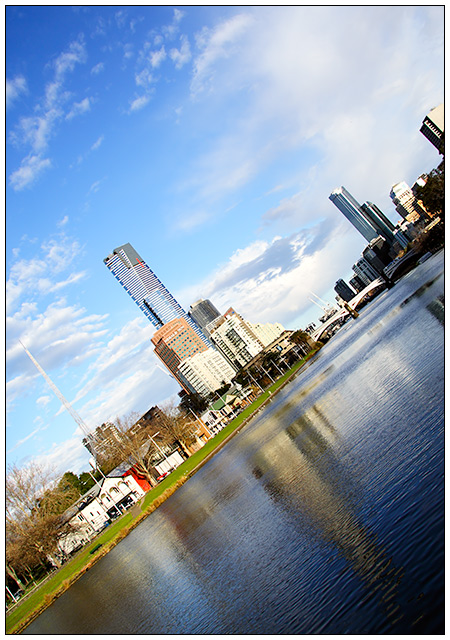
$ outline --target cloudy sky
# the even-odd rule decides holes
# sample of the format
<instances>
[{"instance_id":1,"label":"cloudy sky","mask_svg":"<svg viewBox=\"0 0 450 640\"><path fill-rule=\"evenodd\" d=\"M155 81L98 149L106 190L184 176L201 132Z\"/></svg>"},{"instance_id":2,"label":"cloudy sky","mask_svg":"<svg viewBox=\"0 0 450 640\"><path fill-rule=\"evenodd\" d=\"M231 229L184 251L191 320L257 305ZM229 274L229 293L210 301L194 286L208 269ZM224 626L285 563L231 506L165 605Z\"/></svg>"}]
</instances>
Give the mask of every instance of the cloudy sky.
<instances>
[{"instance_id":1,"label":"cloudy sky","mask_svg":"<svg viewBox=\"0 0 450 640\"><path fill-rule=\"evenodd\" d=\"M102 263L113 248L130 241L185 309L200 297L209 298L223 312L231 305L251 322L279 322L291 330L316 320L321 311L309 301L313 294L333 303L335 280L348 277L366 243L327 198L333 189L343 184L360 202L373 201L396 223L398 217L388 196L392 184L404 180L409 183L439 163L437 152L418 131L426 112L443 101L443 6L253 7L68 7L8 6L6 12L6 266L7 460L22 465L34 457L52 463L61 471L87 469L89 456L81 444L81 432L29 359L18 341L26 345L89 428L132 411L142 412L176 394L179 386L158 367L150 344L153 328Z\"/></svg>"}]
</instances>

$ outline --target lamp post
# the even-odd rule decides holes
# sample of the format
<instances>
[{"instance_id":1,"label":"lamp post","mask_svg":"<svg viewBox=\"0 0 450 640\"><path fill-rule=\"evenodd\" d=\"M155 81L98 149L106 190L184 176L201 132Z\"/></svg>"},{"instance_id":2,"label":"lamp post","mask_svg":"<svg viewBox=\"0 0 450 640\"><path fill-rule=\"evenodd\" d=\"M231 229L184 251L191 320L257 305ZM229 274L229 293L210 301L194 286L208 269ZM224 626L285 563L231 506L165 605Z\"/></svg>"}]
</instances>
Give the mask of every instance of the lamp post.
<instances>
[{"instance_id":1,"label":"lamp post","mask_svg":"<svg viewBox=\"0 0 450 640\"><path fill-rule=\"evenodd\" d=\"M202 426L203 425L210 437L212 437L212 433L209 430L206 425L195 413L190 407L189 410L193 415L197 421L201 422Z\"/></svg>"},{"instance_id":2,"label":"lamp post","mask_svg":"<svg viewBox=\"0 0 450 640\"><path fill-rule=\"evenodd\" d=\"M169 460L165 453L164 452L159 446L150 434L149 437L154 445L160 452L163 455L167 462L170 465L172 472L175 468ZM158 432L153 436L159 435L159 432Z\"/></svg>"}]
</instances>

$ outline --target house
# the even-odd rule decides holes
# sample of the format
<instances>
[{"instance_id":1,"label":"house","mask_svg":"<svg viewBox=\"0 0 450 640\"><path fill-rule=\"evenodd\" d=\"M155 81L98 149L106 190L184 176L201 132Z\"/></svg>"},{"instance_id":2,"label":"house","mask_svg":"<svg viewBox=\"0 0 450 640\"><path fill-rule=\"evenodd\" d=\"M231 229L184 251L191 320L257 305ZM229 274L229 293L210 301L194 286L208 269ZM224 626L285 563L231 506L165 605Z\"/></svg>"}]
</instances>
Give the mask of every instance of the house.
<instances>
[{"instance_id":1,"label":"house","mask_svg":"<svg viewBox=\"0 0 450 640\"><path fill-rule=\"evenodd\" d=\"M99 481L63 514L63 521L71 525L68 533L59 540L57 555L63 558L76 551L87 543L113 520L118 517L143 497L146 492L129 471L129 464L125 471L119 467Z\"/></svg>"}]
</instances>

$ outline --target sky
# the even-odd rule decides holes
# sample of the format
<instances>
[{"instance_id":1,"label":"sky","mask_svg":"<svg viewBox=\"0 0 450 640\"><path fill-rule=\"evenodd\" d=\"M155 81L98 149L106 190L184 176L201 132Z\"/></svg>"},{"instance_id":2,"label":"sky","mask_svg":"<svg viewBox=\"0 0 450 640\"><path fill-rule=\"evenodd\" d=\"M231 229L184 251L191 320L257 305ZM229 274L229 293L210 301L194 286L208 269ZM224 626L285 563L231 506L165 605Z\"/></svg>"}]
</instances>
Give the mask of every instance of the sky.
<instances>
[{"instance_id":1,"label":"sky","mask_svg":"<svg viewBox=\"0 0 450 640\"><path fill-rule=\"evenodd\" d=\"M333 303L336 279L349 279L366 242L328 199L333 189L344 185L359 202L374 201L395 224L399 218L388 195L393 184L404 180L409 184L439 164L438 153L419 131L424 115L444 100L444 10L442 6L202 7L204 6L7 6L5 14L6 60L6 180L6 463L22 466L34 459L61 472L89 469L89 454L82 444L82 431L32 363L20 343L30 351L89 429L134 411L141 413L176 396L180 386L158 365L150 340L155 330L102 262L115 247L130 242L186 311L199 298L209 298L222 313L231 306L250 322L281 322L286 329L302 328L322 314L311 299Z\"/></svg>"}]
</instances>

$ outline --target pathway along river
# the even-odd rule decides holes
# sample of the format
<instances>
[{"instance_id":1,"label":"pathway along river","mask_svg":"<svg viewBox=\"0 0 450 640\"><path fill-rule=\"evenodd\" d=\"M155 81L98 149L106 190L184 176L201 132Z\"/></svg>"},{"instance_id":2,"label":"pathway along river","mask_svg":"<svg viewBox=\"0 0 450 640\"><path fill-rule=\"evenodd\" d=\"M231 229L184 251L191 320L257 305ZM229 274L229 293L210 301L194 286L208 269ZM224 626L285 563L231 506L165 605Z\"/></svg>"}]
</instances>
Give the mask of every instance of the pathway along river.
<instances>
[{"instance_id":1,"label":"pathway along river","mask_svg":"<svg viewBox=\"0 0 450 640\"><path fill-rule=\"evenodd\" d=\"M443 251L420 266L364 309L359 318L348 322L311 363L271 404L195 475L26 629L27 634L410 634L444 633L444 539L443 436L444 372L443 279L444 257Z\"/></svg>"}]
</instances>

